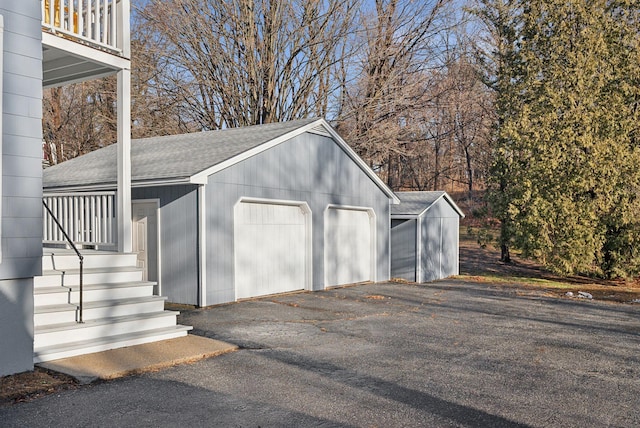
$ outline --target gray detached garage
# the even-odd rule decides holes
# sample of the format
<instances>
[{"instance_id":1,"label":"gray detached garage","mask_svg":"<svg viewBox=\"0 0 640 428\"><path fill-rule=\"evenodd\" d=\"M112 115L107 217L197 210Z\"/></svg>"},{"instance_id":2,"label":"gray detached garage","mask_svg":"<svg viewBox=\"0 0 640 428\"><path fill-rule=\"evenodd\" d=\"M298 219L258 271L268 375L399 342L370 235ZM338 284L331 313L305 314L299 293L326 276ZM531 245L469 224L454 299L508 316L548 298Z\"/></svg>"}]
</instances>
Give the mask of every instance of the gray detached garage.
<instances>
[{"instance_id":1,"label":"gray detached garage","mask_svg":"<svg viewBox=\"0 0 640 428\"><path fill-rule=\"evenodd\" d=\"M134 245L139 249L140 265L147 266L147 278L158 278L159 292L173 302L205 306L258 296L300 290L318 290L333 286L368 281L389 280L390 204L400 202L394 194L323 119L305 120L207 132L133 140L131 153ZM45 192L115 190L116 146L110 146L44 170Z\"/></svg>"},{"instance_id":2,"label":"gray detached garage","mask_svg":"<svg viewBox=\"0 0 640 428\"><path fill-rule=\"evenodd\" d=\"M393 205L391 211L391 277L404 279L417 282L425 282L448 277L459 273L459 220L465 216L445 191L417 191L415 192L398 192L397 195L401 202L397 205Z\"/></svg>"}]
</instances>

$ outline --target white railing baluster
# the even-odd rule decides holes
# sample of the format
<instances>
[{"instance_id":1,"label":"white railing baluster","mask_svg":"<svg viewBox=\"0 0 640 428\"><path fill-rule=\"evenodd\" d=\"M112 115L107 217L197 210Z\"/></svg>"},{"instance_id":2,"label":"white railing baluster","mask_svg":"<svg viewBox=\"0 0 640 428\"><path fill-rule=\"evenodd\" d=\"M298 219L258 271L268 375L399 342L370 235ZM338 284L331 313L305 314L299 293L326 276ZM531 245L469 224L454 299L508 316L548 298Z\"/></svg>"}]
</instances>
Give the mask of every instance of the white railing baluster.
<instances>
[{"instance_id":1,"label":"white railing baluster","mask_svg":"<svg viewBox=\"0 0 640 428\"><path fill-rule=\"evenodd\" d=\"M99 240L103 240L107 237L105 236L106 228L106 217L105 206L106 198L103 194L100 199L100 225L99 230L100 234L97 239Z\"/></svg>"},{"instance_id":2,"label":"white railing baluster","mask_svg":"<svg viewBox=\"0 0 640 428\"><path fill-rule=\"evenodd\" d=\"M91 207L90 204L90 197L83 200L85 205L83 212L84 214L83 241L90 241L90 237L88 233L91 227L90 220Z\"/></svg>"},{"instance_id":3,"label":"white railing baluster","mask_svg":"<svg viewBox=\"0 0 640 428\"><path fill-rule=\"evenodd\" d=\"M103 0L103 2L101 8L101 26L102 30L101 39L102 43L106 44L107 42L107 21L108 23L107 16L107 0Z\"/></svg>"},{"instance_id":4,"label":"white railing baluster","mask_svg":"<svg viewBox=\"0 0 640 428\"><path fill-rule=\"evenodd\" d=\"M44 195L43 200L51 210L67 233L76 244L105 248L114 248L117 244L115 237L115 216L114 212L115 192L98 192L94 193L53 193ZM52 219L45 209L43 219L43 242L51 244L65 244L64 237Z\"/></svg>"},{"instance_id":5,"label":"white railing baluster","mask_svg":"<svg viewBox=\"0 0 640 428\"><path fill-rule=\"evenodd\" d=\"M98 218L97 217L99 212L98 209L97 201L97 197L95 195L91 197L92 201L92 212L91 221L92 219L91 235L90 239L96 241L98 240L97 233L98 225L99 223L97 222Z\"/></svg>"},{"instance_id":6,"label":"white railing baluster","mask_svg":"<svg viewBox=\"0 0 640 428\"><path fill-rule=\"evenodd\" d=\"M110 32L111 36L110 43L111 46L117 46L117 12L116 1L112 0L110 4L110 13L111 19Z\"/></svg>"},{"instance_id":7,"label":"white railing baluster","mask_svg":"<svg viewBox=\"0 0 640 428\"><path fill-rule=\"evenodd\" d=\"M113 205L114 200L113 198L109 198L107 202L107 211L109 220L107 223L107 236L109 241L111 242L115 242L114 235L114 225L115 219Z\"/></svg>"},{"instance_id":8,"label":"white railing baluster","mask_svg":"<svg viewBox=\"0 0 640 428\"><path fill-rule=\"evenodd\" d=\"M78 27L77 34L81 35L85 35L84 29L83 0L78 0L77 16L78 18Z\"/></svg>"},{"instance_id":9,"label":"white railing baluster","mask_svg":"<svg viewBox=\"0 0 640 428\"><path fill-rule=\"evenodd\" d=\"M53 211L55 214L58 210L58 202L57 200L53 200ZM54 231L54 236L56 240L60 240L60 231L56 228ZM58 213L57 215L59 215Z\"/></svg>"},{"instance_id":10,"label":"white railing baluster","mask_svg":"<svg viewBox=\"0 0 640 428\"><path fill-rule=\"evenodd\" d=\"M70 31L74 33L77 33L77 29L75 24L76 18L75 20L74 7L74 0L69 0L68 12L69 30Z\"/></svg>"},{"instance_id":11,"label":"white railing baluster","mask_svg":"<svg viewBox=\"0 0 640 428\"><path fill-rule=\"evenodd\" d=\"M58 202L59 210L54 212L61 223L65 229L65 231L69 231L70 226L70 222L68 219L68 215L70 211L69 208L69 202L68 197L62 197ZM60 235L59 239L63 239ZM59 230L58 232L60 234L62 233ZM69 235L72 236L74 235Z\"/></svg>"},{"instance_id":12,"label":"white railing baluster","mask_svg":"<svg viewBox=\"0 0 640 428\"><path fill-rule=\"evenodd\" d=\"M92 14L93 28L92 39L98 41L100 36L99 27L99 21L100 23L99 14L99 0L93 0L92 5Z\"/></svg>"},{"instance_id":13,"label":"white railing baluster","mask_svg":"<svg viewBox=\"0 0 640 428\"><path fill-rule=\"evenodd\" d=\"M84 205L84 198L79 198L78 201L79 205L77 210L78 226L78 236L76 239L80 242L84 241L84 210L85 212Z\"/></svg>"},{"instance_id":14,"label":"white railing baluster","mask_svg":"<svg viewBox=\"0 0 640 428\"><path fill-rule=\"evenodd\" d=\"M51 26L56 26L55 19L54 0L49 0L49 14L48 16Z\"/></svg>"},{"instance_id":15,"label":"white railing baluster","mask_svg":"<svg viewBox=\"0 0 640 428\"><path fill-rule=\"evenodd\" d=\"M80 203L78 197L70 196L70 198L73 202L73 206L71 211L68 216L72 224L70 228L74 234L70 235L73 240L80 241L79 230L78 228L80 219L78 218L78 214L80 211Z\"/></svg>"},{"instance_id":16,"label":"white railing baluster","mask_svg":"<svg viewBox=\"0 0 640 428\"><path fill-rule=\"evenodd\" d=\"M90 38L91 38L91 0L86 0L85 16L85 20L84 27L85 37Z\"/></svg>"},{"instance_id":17,"label":"white railing baluster","mask_svg":"<svg viewBox=\"0 0 640 428\"><path fill-rule=\"evenodd\" d=\"M57 213L58 210L57 205L58 207L58 202L59 201L55 200L53 202L53 208L52 208L54 213ZM56 230L54 234L56 240L59 240L59 231Z\"/></svg>"},{"instance_id":18,"label":"white railing baluster","mask_svg":"<svg viewBox=\"0 0 640 428\"><path fill-rule=\"evenodd\" d=\"M121 48L118 47L118 26L122 24L119 20L117 0L41 0L42 26L54 32L60 32L98 45L103 48L107 48L121 52ZM129 7L129 0L119 0L126 3L124 7Z\"/></svg>"},{"instance_id":19,"label":"white railing baluster","mask_svg":"<svg viewBox=\"0 0 640 428\"><path fill-rule=\"evenodd\" d=\"M77 240L79 238L78 229L78 221L77 214L79 211L79 198L76 196L67 196L70 203L70 211L66 220L70 222L69 229L70 232L68 233L72 238Z\"/></svg>"}]
</instances>

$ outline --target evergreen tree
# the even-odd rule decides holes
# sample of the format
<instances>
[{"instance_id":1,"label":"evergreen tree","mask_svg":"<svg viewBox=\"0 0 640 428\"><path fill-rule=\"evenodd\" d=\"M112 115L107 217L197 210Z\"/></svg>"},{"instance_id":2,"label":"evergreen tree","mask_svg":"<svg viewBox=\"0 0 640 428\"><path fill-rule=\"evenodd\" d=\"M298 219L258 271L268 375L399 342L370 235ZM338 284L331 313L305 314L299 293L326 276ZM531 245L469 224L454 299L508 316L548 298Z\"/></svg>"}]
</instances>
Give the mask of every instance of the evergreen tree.
<instances>
[{"instance_id":1,"label":"evergreen tree","mask_svg":"<svg viewBox=\"0 0 640 428\"><path fill-rule=\"evenodd\" d=\"M491 199L493 208L502 222L501 241L504 246L512 245L521 249L526 257L534 257L560 273L587 273L611 277L636 275L640 270L640 167L640 148L638 144L638 102L640 98L639 8L636 2L626 0L612 1L556 0L500 1L484 1L483 16L498 35L500 67L496 69L497 108L499 120L496 131Z\"/></svg>"}]
</instances>

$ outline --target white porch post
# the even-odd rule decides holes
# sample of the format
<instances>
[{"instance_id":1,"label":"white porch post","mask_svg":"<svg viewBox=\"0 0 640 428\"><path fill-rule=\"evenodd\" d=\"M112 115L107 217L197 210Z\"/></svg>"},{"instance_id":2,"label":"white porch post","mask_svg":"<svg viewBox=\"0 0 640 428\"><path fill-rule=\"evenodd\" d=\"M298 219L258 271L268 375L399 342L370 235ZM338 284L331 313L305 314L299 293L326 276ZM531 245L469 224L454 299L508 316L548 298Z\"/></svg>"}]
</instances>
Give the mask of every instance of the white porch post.
<instances>
[{"instance_id":1,"label":"white porch post","mask_svg":"<svg viewBox=\"0 0 640 428\"><path fill-rule=\"evenodd\" d=\"M117 146L117 200L118 216L117 220L118 228L118 252L132 252L132 228L131 205L131 157L130 153L131 147L130 102L130 70L121 70L117 76L117 131L118 137Z\"/></svg>"},{"instance_id":2,"label":"white porch post","mask_svg":"<svg viewBox=\"0 0 640 428\"><path fill-rule=\"evenodd\" d=\"M130 67L119 71L117 75L117 177L117 196L118 252L132 252L132 228L131 195L131 105L130 99L131 77ZM121 18L117 36L117 44L122 50L122 55L126 58L130 58L130 8L128 0L123 0L118 3L118 14Z\"/></svg>"}]
</instances>

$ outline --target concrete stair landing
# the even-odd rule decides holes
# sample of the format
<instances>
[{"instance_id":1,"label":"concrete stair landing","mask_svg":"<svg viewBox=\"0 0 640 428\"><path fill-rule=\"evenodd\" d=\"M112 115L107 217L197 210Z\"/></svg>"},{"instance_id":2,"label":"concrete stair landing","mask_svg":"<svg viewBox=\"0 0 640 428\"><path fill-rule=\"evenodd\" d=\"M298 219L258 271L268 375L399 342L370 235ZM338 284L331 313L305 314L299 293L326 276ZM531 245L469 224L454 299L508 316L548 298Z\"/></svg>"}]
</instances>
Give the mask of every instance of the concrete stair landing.
<instances>
[{"instance_id":1,"label":"concrete stair landing","mask_svg":"<svg viewBox=\"0 0 640 428\"><path fill-rule=\"evenodd\" d=\"M117 348L185 336L191 327L177 325L177 311L164 311L165 298L153 295L155 283L142 280L143 271L136 267L136 255L111 252L88 250L81 251L84 258L83 291L83 323L79 323L79 267L77 254L69 250L45 248L43 258L43 275L34 279L34 363L43 362Z\"/></svg>"}]
</instances>

